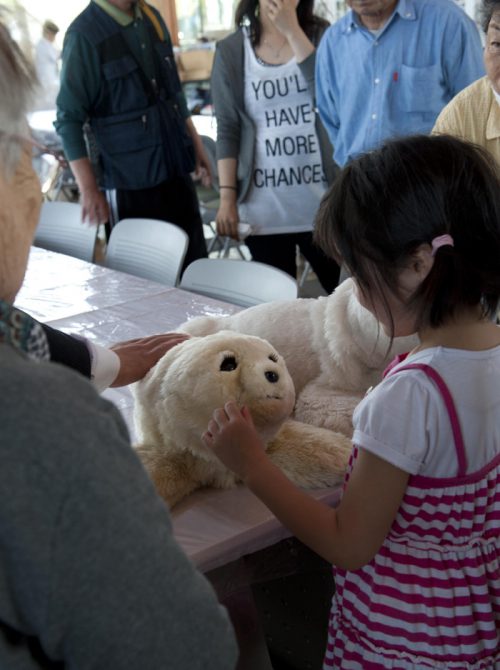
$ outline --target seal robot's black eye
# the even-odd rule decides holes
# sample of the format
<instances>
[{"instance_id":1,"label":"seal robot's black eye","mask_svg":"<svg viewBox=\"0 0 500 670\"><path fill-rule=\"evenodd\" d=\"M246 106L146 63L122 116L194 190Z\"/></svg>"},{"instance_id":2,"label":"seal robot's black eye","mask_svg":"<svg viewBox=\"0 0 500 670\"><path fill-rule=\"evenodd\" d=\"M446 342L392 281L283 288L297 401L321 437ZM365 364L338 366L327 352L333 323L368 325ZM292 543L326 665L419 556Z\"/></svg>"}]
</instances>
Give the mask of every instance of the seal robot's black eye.
<instances>
[{"instance_id":1,"label":"seal robot's black eye","mask_svg":"<svg viewBox=\"0 0 500 670\"><path fill-rule=\"evenodd\" d=\"M238 365L235 357L229 356L224 358L220 366L220 370L223 371L234 371L237 367Z\"/></svg>"},{"instance_id":2,"label":"seal robot's black eye","mask_svg":"<svg viewBox=\"0 0 500 670\"><path fill-rule=\"evenodd\" d=\"M266 371L265 374L266 379L271 383L277 383L279 380L279 376L277 372L273 371Z\"/></svg>"}]
</instances>

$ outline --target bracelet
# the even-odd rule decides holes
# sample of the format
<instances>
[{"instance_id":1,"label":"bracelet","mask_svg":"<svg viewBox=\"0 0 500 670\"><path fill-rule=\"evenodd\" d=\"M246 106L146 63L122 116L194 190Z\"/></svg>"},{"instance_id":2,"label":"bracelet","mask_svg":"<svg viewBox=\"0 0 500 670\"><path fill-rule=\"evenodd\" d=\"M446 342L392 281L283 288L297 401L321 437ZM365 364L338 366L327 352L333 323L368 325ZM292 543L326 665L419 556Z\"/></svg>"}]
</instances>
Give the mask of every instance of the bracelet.
<instances>
[{"instance_id":1,"label":"bracelet","mask_svg":"<svg viewBox=\"0 0 500 670\"><path fill-rule=\"evenodd\" d=\"M232 190L237 191L237 187L236 186L224 185L219 185L219 189L228 189Z\"/></svg>"}]
</instances>

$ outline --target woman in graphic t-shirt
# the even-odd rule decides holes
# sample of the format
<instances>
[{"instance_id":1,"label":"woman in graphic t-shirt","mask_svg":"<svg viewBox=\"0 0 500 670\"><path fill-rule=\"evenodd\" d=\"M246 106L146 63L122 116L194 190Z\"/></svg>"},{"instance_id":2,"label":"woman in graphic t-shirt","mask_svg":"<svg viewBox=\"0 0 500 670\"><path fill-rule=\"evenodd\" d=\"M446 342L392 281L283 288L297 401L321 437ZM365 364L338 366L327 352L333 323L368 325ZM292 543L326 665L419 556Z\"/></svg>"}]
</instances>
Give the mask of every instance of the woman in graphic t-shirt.
<instances>
[{"instance_id":1,"label":"woman in graphic t-shirt","mask_svg":"<svg viewBox=\"0 0 500 670\"><path fill-rule=\"evenodd\" d=\"M217 153L220 188L220 207L217 214L217 232L238 239L237 225L241 220L250 224L253 233L245 240L254 260L275 266L296 277L296 247L310 263L324 289L329 293L337 286L340 267L313 244L312 234L314 219L321 199L333 174L332 150L315 109L314 75L315 48L328 23L313 14L313 0L241 0L236 10L237 30L218 44L212 75L212 92L217 122Z\"/></svg>"}]
</instances>

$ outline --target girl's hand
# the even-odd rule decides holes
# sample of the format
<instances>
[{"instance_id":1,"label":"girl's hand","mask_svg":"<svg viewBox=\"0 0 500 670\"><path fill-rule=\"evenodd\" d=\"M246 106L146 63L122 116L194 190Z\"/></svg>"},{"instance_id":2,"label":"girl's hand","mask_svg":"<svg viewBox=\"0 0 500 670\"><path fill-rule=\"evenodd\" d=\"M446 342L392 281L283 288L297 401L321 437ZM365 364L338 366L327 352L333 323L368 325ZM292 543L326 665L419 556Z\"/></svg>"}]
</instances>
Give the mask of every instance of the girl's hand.
<instances>
[{"instance_id":1,"label":"girl's hand","mask_svg":"<svg viewBox=\"0 0 500 670\"><path fill-rule=\"evenodd\" d=\"M214 452L224 465L231 470L244 481L247 477L262 460L266 458L264 445L254 426L251 415L247 407L240 409L235 402L231 401L225 404L224 408L220 408L214 411L213 417L209 422L207 430L202 436L203 444Z\"/></svg>"},{"instance_id":2,"label":"girl's hand","mask_svg":"<svg viewBox=\"0 0 500 670\"><path fill-rule=\"evenodd\" d=\"M287 38L294 34L300 28L297 16L295 0L266 0L265 5L265 10L275 27Z\"/></svg>"},{"instance_id":3,"label":"girl's hand","mask_svg":"<svg viewBox=\"0 0 500 670\"><path fill-rule=\"evenodd\" d=\"M234 198L228 197L221 197L220 205L216 217L216 223L217 233L222 236L228 236L237 241L238 241L238 229L239 215L235 194Z\"/></svg>"}]
</instances>

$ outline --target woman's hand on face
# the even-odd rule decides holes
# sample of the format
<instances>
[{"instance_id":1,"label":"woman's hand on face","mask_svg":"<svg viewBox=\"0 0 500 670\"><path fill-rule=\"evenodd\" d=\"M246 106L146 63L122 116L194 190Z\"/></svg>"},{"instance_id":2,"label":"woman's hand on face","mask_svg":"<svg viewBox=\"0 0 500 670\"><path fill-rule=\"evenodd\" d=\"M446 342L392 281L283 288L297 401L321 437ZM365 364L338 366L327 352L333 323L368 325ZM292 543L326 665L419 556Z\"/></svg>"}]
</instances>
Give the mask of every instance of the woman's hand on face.
<instances>
[{"instance_id":1,"label":"woman's hand on face","mask_svg":"<svg viewBox=\"0 0 500 670\"><path fill-rule=\"evenodd\" d=\"M285 36L288 38L299 28L299 24L296 9L298 3L294 0L265 0L264 6L269 18L277 29Z\"/></svg>"},{"instance_id":2,"label":"woman's hand on face","mask_svg":"<svg viewBox=\"0 0 500 670\"><path fill-rule=\"evenodd\" d=\"M231 401L225 404L224 408L220 408L214 411L212 418L208 424L207 430L202 436L202 440L205 446L214 452L224 465L234 472L242 481L246 478L265 456L265 447L254 426L250 412L247 407L240 408L235 402Z\"/></svg>"},{"instance_id":3,"label":"woman's hand on face","mask_svg":"<svg viewBox=\"0 0 500 670\"><path fill-rule=\"evenodd\" d=\"M238 242L238 230L239 214L236 199L227 199L221 198L219 209L216 216L216 223L217 233L222 236L229 236Z\"/></svg>"}]
</instances>

